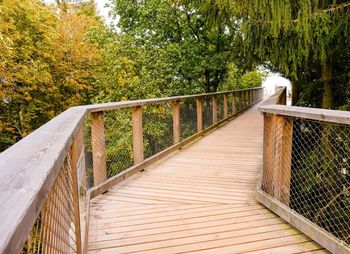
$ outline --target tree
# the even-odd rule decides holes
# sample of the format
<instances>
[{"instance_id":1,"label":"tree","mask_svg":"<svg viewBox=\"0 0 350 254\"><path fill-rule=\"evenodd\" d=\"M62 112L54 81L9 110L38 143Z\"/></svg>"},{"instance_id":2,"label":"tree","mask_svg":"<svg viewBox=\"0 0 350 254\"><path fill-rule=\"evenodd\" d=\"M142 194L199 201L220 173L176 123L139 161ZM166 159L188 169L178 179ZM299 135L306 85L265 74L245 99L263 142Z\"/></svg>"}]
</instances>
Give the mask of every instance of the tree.
<instances>
[{"instance_id":1,"label":"tree","mask_svg":"<svg viewBox=\"0 0 350 254\"><path fill-rule=\"evenodd\" d=\"M145 81L153 83L159 89L161 94L166 94L170 95L217 91L220 83L225 82L227 75L227 65L233 61L243 71L255 68L247 61L242 61L239 51L235 51L235 45L241 37L237 32L239 25L234 23L229 15L223 12L214 23L209 18L216 10L214 4L210 3L201 5L193 2L179 2L157 1L153 0L147 1L114 0L114 13L120 17L118 26L121 30L123 35L132 38L134 47L143 52L147 59L139 67L147 71L138 75L140 82ZM139 60L133 58L137 67Z\"/></svg>"},{"instance_id":2,"label":"tree","mask_svg":"<svg viewBox=\"0 0 350 254\"><path fill-rule=\"evenodd\" d=\"M261 62L270 64L284 75L292 80L296 93L306 83L316 80L316 84L322 84L321 92L322 96L319 101L314 102L314 106L321 106L325 108L339 107L342 103L347 103L346 99L338 100L334 105L337 88L341 85L339 77L345 84L349 84L349 77L345 78L349 72L349 68L345 63L349 61L349 35L350 3L343 1L283 1L275 0L269 1L265 0L239 1L217 1L222 8L229 8L232 16L239 17L244 40L243 43L245 55L251 59L255 59Z\"/></svg>"},{"instance_id":3,"label":"tree","mask_svg":"<svg viewBox=\"0 0 350 254\"><path fill-rule=\"evenodd\" d=\"M50 7L37 0L5 0L0 3L0 61L0 138L1 150L16 142L65 109L71 106L87 102L91 91L94 78L94 69L99 59L99 55L95 46L85 40L85 35L91 26L97 25L95 19L87 16L79 15L74 12L64 13L60 12L54 7Z\"/></svg>"}]
</instances>

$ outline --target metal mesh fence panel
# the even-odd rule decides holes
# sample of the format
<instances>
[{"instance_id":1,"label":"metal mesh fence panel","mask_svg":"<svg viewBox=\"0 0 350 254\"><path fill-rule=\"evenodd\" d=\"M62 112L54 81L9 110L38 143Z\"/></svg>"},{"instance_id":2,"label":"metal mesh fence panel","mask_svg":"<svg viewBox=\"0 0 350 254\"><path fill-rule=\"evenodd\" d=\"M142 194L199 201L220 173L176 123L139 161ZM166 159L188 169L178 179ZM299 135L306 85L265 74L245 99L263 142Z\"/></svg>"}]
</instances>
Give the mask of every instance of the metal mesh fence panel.
<instances>
[{"instance_id":1,"label":"metal mesh fence panel","mask_svg":"<svg viewBox=\"0 0 350 254\"><path fill-rule=\"evenodd\" d=\"M181 102L180 107L180 115L181 131L181 135L182 139L185 139L193 135L197 132L197 108L196 99L189 99Z\"/></svg>"},{"instance_id":2,"label":"metal mesh fence panel","mask_svg":"<svg viewBox=\"0 0 350 254\"><path fill-rule=\"evenodd\" d=\"M265 116L265 149L271 152L265 154L262 190L278 199L296 212L322 228L336 237L341 241L350 244L350 126L336 123L332 123L298 118L275 116Z\"/></svg>"},{"instance_id":3,"label":"metal mesh fence panel","mask_svg":"<svg viewBox=\"0 0 350 254\"><path fill-rule=\"evenodd\" d=\"M84 127L84 138L85 158L85 185L87 189L88 189L94 186L93 168L92 151L91 129L91 116L89 113L84 120L83 129Z\"/></svg>"},{"instance_id":4,"label":"metal mesh fence panel","mask_svg":"<svg viewBox=\"0 0 350 254\"><path fill-rule=\"evenodd\" d=\"M43 207L23 248L21 253L76 253L76 245L75 232L73 200L72 174L69 162L66 160L53 186L48 195L48 197Z\"/></svg>"},{"instance_id":5,"label":"metal mesh fence panel","mask_svg":"<svg viewBox=\"0 0 350 254\"><path fill-rule=\"evenodd\" d=\"M153 105L143 107L142 119L143 129L143 139L144 157L147 158L165 149L173 144L173 133L172 112L172 108L171 104L167 104Z\"/></svg>"},{"instance_id":6,"label":"metal mesh fence panel","mask_svg":"<svg viewBox=\"0 0 350 254\"><path fill-rule=\"evenodd\" d=\"M233 98L232 94L228 94L230 95L227 95L227 100L228 110L228 114L229 116L233 114L234 113L232 109L232 98Z\"/></svg>"},{"instance_id":7,"label":"metal mesh fence panel","mask_svg":"<svg viewBox=\"0 0 350 254\"><path fill-rule=\"evenodd\" d=\"M345 125L301 119L294 119L293 124L293 139L292 162L291 189L291 198L290 207L348 244L350 244L350 127Z\"/></svg>"},{"instance_id":8,"label":"metal mesh fence panel","mask_svg":"<svg viewBox=\"0 0 350 254\"><path fill-rule=\"evenodd\" d=\"M105 135L106 158L107 178L108 178L117 174L127 169L133 165L133 158L132 135L132 124L131 109L127 108L120 109L108 111L106 111L104 117Z\"/></svg>"},{"instance_id":9,"label":"metal mesh fence panel","mask_svg":"<svg viewBox=\"0 0 350 254\"><path fill-rule=\"evenodd\" d=\"M213 121L212 120L213 115L212 114L212 98L209 96L207 96L203 98L203 127L204 129L212 125Z\"/></svg>"},{"instance_id":10,"label":"metal mesh fence panel","mask_svg":"<svg viewBox=\"0 0 350 254\"><path fill-rule=\"evenodd\" d=\"M223 120L224 118L224 95L218 95L216 96L217 100L217 113L218 121Z\"/></svg>"}]
</instances>

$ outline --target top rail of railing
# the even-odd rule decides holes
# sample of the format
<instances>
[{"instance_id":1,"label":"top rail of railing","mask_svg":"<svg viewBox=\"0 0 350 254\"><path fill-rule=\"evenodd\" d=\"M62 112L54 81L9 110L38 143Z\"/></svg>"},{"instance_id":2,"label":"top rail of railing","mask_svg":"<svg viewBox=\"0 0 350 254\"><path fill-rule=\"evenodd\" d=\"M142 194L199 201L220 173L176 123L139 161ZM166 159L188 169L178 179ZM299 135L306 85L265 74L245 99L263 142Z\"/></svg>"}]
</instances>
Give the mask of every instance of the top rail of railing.
<instances>
[{"instance_id":1,"label":"top rail of railing","mask_svg":"<svg viewBox=\"0 0 350 254\"><path fill-rule=\"evenodd\" d=\"M0 224L0 253L17 253L27 238L37 218L58 175L63 163L72 149L72 144L77 134L82 126L86 115L91 112L98 112L121 108L136 107L146 105L151 105L184 100L194 98L199 98L218 95L233 94L237 92L261 90L263 88L252 88L250 89L236 90L212 93L151 99L80 106L74 107L65 111L29 135L0 154L0 216L2 220Z\"/></svg>"},{"instance_id":2,"label":"top rail of railing","mask_svg":"<svg viewBox=\"0 0 350 254\"><path fill-rule=\"evenodd\" d=\"M286 106L285 100L286 88L284 87L279 87L275 93L270 97L262 102L259 109L262 113L274 114L275 115L288 116L328 122L338 123L350 125L350 112L348 111L331 110L327 109L313 108L293 106Z\"/></svg>"}]
</instances>

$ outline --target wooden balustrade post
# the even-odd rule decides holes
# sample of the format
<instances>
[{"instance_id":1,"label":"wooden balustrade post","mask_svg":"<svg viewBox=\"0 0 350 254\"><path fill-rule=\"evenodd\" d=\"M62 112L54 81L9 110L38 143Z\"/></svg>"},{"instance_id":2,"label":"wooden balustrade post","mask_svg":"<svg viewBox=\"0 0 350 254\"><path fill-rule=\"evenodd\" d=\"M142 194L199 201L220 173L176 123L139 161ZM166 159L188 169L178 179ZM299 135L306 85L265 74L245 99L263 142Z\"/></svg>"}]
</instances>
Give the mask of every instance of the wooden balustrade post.
<instances>
[{"instance_id":1,"label":"wooden balustrade post","mask_svg":"<svg viewBox=\"0 0 350 254\"><path fill-rule=\"evenodd\" d=\"M172 102L172 109L173 127L173 143L175 144L180 142L181 140L181 132L180 115L180 105L179 101L176 101Z\"/></svg>"},{"instance_id":2,"label":"wooden balustrade post","mask_svg":"<svg viewBox=\"0 0 350 254\"><path fill-rule=\"evenodd\" d=\"M197 98L196 102L197 108L197 132L199 132L203 130L203 101L202 97L198 97L200 98Z\"/></svg>"},{"instance_id":3,"label":"wooden balustrade post","mask_svg":"<svg viewBox=\"0 0 350 254\"><path fill-rule=\"evenodd\" d=\"M132 125L133 135L133 147L134 163L135 165L143 161L144 159L143 142L142 113L142 106L138 106L133 108L132 113L132 121L133 127Z\"/></svg>"},{"instance_id":4,"label":"wooden balustrade post","mask_svg":"<svg viewBox=\"0 0 350 254\"><path fill-rule=\"evenodd\" d=\"M293 123L290 119L277 115L267 116L265 113L264 118L264 131L263 172L263 181L262 186L264 191L284 204L288 206L290 199L291 164L293 129Z\"/></svg>"},{"instance_id":5,"label":"wooden balustrade post","mask_svg":"<svg viewBox=\"0 0 350 254\"><path fill-rule=\"evenodd\" d=\"M250 90L250 104L251 106L254 102L253 97L253 90Z\"/></svg>"},{"instance_id":6,"label":"wooden balustrade post","mask_svg":"<svg viewBox=\"0 0 350 254\"><path fill-rule=\"evenodd\" d=\"M105 145L104 122L104 112L103 111L99 112L95 112L91 113L91 135L92 149L93 165L94 185L96 186L104 182L107 178L106 156Z\"/></svg>"},{"instance_id":7,"label":"wooden balustrade post","mask_svg":"<svg viewBox=\"0 0 350 254\"><path fill-rule=\"evenodd\" d=\"M274 123L276 126L276 130L275 137L276 141L275 148L274 185L274 197L278 200L284 204L288 206L290 199L290 192L291 170L292 141L293 129L293 123L291 119L286 118L283 116L274 116Z\"/></svg>"},{"instance_id":8,"label":"wooden balustrade post","mask_svg":"<svg viewBox=\"0 0 350 254\"><path fill-rule=\"evenodd\" d=\"M217 99L215 95L213 96L212 97L212 118L213 124L216 124L217 122Z\"/></svg>"},{"instance_id":9,"label":"wooden balustrade post","mask_svg":"<svg viewBox=\"0 0 350 254\"><path fill-rule=\"evenodd\" d=\"M235 114L236 112L236 104L235 93L232 93L232 114Z\"/></svg>"},{"instance_id":10,"label":"wooden balustrade post","mask_svg":"<svg viewBox=\"0 0 350 254\"><path fill-rule=\"evenodd\" d=\"M82 252L81 230L80 217L80 209L79 190L80 186L79 185L79 176L84 173L79 171L83 170L82 166L84 162L83 163L84 157L84 141L83 126L81 126L76 136L74 137L71 150L71 157L70 164L71 168L72 184L73 208L74 212L74 216L75 234L76 242L77 254L81 254Z\"/></svg>"},{"instance_id":11,"label":"wooden balustrade post","mask_svg":"<svg viewBox=\"0 0 350 254\"><path fill-rule=\"evenodd\" d=\"M228 116L228 95L226 94L224 94L224 118L227 118Z\"/></svg>"}]
</instances>

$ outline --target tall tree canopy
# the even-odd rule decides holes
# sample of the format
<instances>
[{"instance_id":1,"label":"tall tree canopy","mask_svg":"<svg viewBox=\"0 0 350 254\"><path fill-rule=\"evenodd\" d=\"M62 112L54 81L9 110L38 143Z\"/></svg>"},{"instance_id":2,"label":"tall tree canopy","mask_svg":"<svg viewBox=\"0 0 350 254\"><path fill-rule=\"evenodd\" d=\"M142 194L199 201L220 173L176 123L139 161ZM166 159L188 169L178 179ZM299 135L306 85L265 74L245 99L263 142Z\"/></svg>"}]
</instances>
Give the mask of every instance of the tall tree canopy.
<instances>
[{"instance_id":1,"label":"tall tree canopy","mask_svg":"<svg viewBox=\"0 0 350 254\"><path fill-rule=\"evenodd\" d=\"M329 108L338 107L348 103L349 91L350 31L350 3L342 0L328 0L316 1L310 0L296 1L264 0L244 1L240 0L234 1L220 1L216 2L220 9L229 9L232 16L238 17L244 37L244 51L247 59L254 59L266 64L291 79L295 89L295 103L298 99L299 92L307 93L307 85L311 84L310 94L314 96L309 96L309 102L311 106ZM318 92L323 97L315 96Z\"/></svg>"},{"instance_id":2,"label":"tall tree canopy","mask_svg":"<svg viewBox=\"0 0 350 254\"><path fill-rule=\"evenodd\" d=\"M210 18L215 9L216 4L199 4L193 1L183 3L177 2L152 0L148 1L114 0L114 14L120 17L118 25L125 37L131 38L132 44L138 51L142 51L145 58L136 70L144 69L149 78L140 73L139 79L155 85L159 90L161 94L182 94L207 91L208 92L218 90L219 86L226 81L228 72L228 64L235 63L241 75L247 70L254 69L254 65L250 62L243 58L236 46L240 41L239 24L234 22L231 16L225 12L213 23ZM141 60L133 58L136 65Z\"/></svg>"},{"instance_id":3,"label":"tall tree canopy","mask_svg":"<svg viewBox=\"0 0 350 254\"><path fill-rule=\"evenodd\" d=\"M94 68L99 61L100 57L95 45L86 41L85 36L90 27L98 26L99 24L96 18L81 14L73 9L67 12L46 5L38 0L5 0L0 2L0 137L2 149L23 137L65 109L73 105L78 105L89 100L95 75Z\"/></svg>"}]
</instances>

